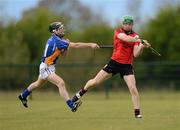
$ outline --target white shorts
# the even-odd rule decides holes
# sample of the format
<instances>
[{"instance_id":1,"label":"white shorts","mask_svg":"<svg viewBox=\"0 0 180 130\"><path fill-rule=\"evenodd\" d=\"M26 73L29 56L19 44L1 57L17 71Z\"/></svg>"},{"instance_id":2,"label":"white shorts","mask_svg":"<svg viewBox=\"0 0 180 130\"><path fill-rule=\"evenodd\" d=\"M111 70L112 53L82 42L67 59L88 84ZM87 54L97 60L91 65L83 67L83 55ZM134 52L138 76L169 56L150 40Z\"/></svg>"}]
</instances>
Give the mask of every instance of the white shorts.
<instances>
[{"instance_id":1,"label":"white shorts","mask_svg":"<svg viewBox=\"0 0 180 130\"><path fill-rule=\"evenodd\" d=\"M42 62L39 67L39 78L42 79L46 79L50 74L55 73L55 66L53 65L48 65Z\"/></svg>"}]
</instances>

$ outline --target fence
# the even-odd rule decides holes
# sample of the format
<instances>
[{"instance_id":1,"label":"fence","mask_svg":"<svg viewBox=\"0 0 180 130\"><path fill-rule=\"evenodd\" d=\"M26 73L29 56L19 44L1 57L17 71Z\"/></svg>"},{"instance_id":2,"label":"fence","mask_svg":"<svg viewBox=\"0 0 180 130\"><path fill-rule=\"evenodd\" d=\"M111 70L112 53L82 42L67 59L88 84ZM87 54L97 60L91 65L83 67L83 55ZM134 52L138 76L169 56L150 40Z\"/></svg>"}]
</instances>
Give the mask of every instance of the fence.
<instances>
[{"instance_id":1,"label":"fence","mask_svg":"<svg viewBox=\"0 0 180 130\"><path fill-rule=\"evenodd\" d=\"M154 62L148 63L142 62L138 62L134 64L135 70L135 74L138 88L141 89L165 89L180 90L180 63L160 62ZM37 79L38 75L38 70L39 66L37 65L0 65L0 90L9 90L24 89L28 84ZM103 64L62 64L56 66L56 70L57 74L61 76L65 81L66 83L67 89L73 91L78 89L83 86L86 82L86 81L95 76L98 71L105 65ZM105 88L106 90L113 89L123 89L125 85L123 80L121 79L119 75L117 75L109 79L99 86L104 86L102 87L98 87L97 90L102 90L100 89ZM43 89L57 89L54 87L50 87L54 85L47 83Z\"/></svg>"}]
</instances>

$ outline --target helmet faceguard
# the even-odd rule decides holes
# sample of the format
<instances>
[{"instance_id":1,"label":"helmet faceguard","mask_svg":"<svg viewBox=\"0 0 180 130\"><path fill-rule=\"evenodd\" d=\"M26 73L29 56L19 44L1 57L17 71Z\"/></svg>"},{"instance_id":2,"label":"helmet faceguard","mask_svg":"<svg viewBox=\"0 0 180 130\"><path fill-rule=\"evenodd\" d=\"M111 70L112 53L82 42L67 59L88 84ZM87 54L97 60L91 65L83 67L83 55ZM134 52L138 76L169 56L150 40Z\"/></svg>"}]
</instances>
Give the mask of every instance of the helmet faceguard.
<instances>
[{"instance_id":1,"label":"helmet faceguard","mask_svg":"<svg viewBox=\"0 0 180 130\"><path fill-rule=\"evenodd\" d=\"M54 33L54 31L60 29L58 28L63 28L65 26L60 22L54 22L50 24L49 27L49 32ZM61 38L66 34L63 33L61 34L55 34L57 35Z\"/></svg>"}]
</instances>

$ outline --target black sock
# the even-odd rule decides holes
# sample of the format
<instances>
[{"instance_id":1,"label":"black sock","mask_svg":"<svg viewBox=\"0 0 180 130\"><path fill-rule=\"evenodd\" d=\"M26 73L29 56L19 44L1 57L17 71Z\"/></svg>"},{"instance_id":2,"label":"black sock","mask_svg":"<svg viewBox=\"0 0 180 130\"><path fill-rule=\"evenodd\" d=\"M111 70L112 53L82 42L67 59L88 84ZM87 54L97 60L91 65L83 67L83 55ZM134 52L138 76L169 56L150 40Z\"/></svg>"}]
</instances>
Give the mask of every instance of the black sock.
<instances>
[{"instance_id":1,"label":"black sock","mask_svg":"<svg viewBox=\"0 0 180 130\"><path fill-rule=\"evenodd\" d=\"M85 91L83 87L82 89L80 89L78 93L77 92L75 96L74 94L74 97L72 99L73 102L75 102L80 99L80 97L84 95L87 91L86 89Z\"/></svg>"},{"instance_id":2,"label":"black sock","mask_svg":"<svg viewBox=\"0 0 180 130\"><path fill-rule=\"evenodd\" d=\"M85 88L82 88L82 90L81 88L79 92L80 96L82 96L88 91L83 89Z\"/></svg>"},{"instance_id":3,"label":"black sock","mask_svg":"<svg viewBox=\"0 0 180 130\"><path fill-rule=\"evenodd\" d=\"M134 112L135 116L140 115L140 109L135 109Z\"/></svg>"}]
</instances>

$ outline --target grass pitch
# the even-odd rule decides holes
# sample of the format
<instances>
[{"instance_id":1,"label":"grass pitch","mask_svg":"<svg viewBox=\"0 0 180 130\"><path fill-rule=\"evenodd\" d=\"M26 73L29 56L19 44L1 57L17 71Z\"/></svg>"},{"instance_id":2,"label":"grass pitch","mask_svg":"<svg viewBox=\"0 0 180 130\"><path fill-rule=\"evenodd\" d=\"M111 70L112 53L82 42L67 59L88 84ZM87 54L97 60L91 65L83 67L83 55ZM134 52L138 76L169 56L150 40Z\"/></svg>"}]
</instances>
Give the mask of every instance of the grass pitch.
<instances>
[{"instance_id":1,"label":"grass pitch","mask_svg":"<svg viewBox=\"0 0 180 130\"><path fill-rule=\"evenodd\" d=\"M83 103L80 109L76 113L72 113L68 108L65 103L62 99L57 93L48 92L44 92L34 91L33 94L33 100L29 100L29 108L27 109L23 107L17 99L18 92L12 92L4 93L0 92L0 130L180 130L180 93L168 92L140 92L141 98L141 106L143 118L141 119L135 119L134 117L131 100L130 96L128 92L111 92L107 101L104 94L105 93L89 93L82 98Z\"/></svg>"}]
</instances>

